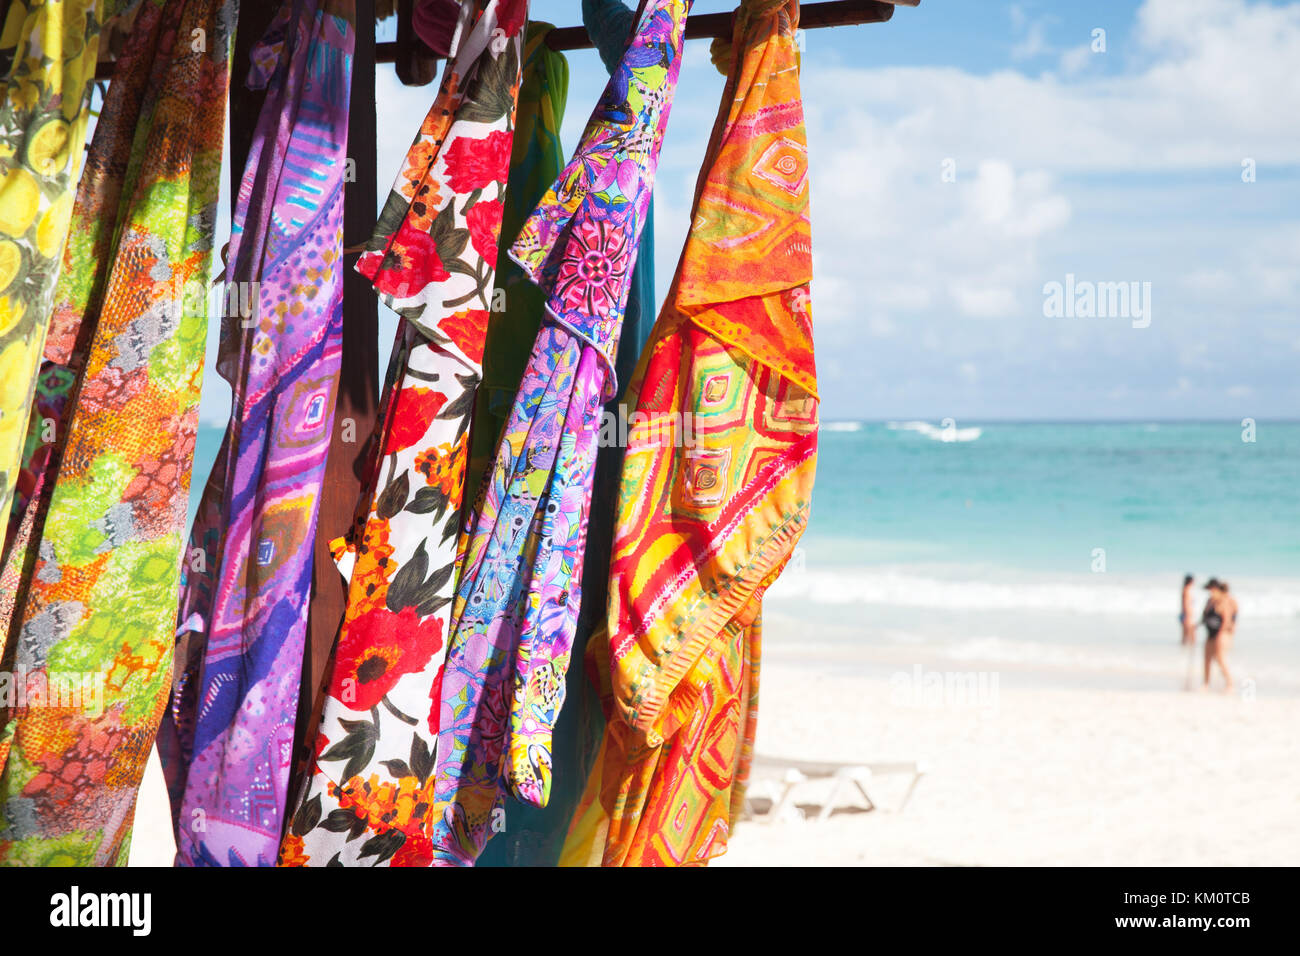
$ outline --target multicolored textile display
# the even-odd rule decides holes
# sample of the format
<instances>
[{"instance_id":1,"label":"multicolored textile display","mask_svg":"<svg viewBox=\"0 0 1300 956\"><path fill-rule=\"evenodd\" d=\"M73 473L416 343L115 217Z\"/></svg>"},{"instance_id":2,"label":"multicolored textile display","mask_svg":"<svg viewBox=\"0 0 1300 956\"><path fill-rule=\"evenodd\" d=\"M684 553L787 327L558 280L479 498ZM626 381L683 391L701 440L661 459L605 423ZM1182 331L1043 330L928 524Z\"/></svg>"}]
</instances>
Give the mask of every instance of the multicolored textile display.
<instances>
[{"instance_id":1,"label":"multicolored textile display","mask_svg":"<svg viewBox=\"0 0 1300 956\"><path fill-rule=\"evenodd\" d=\"M117 0L83 0L58 3L13 0L0 27L0 205L0 520L0 534L4 534L21 462L28 459L24 446L33 394L82 159L93 75L97 61L102 21L111 16ZM33 489L27 488L15 507L23 511Z\"/></svg>"},{"instance_id":2,"label":"multicolored textile display","mask_svg":"<svg viewBox=\"0 0 1300 956\"><path fill-rule=\"evenodd\" d=\"M207 323L206 293L220 175L231 36L237 0L141 0L126 48L118 61L79 187L45 355L76 380L76 400L58 431L61 452L50 457L42 487L7 560L19 573L7 671L24 674L29 699L16 708L12 747L0 778L0 862L12 864L122 864L127 856L138 784L170 689L176 598ZM42 701L30 695L32 686L46 688Z\"/></svg>"},{"instance_id":3,"label":"multicolored textile display","mask_svg":"<svg viewBox=\"0 0 1300 956\"><path fill-rule=\"evenodd\" d=\"M217 370L233 387L231 420L192 527L183 580L172 701L157 740L171 797L179 865L273 865L284 820L308 610L319 494L331 441L342 338L343 201L352 59L355 42L355 0L297 0L284 5L252 54L249 88L267 88L232 217L226 301Z\"/></svg>"},{"instance_id":4,"label":"multicolored textile display","mask_svg":"<svg viewBox=\"0 0 1300 956\"><path fill-rule=\"evenodd\" d=\"M550 792L550 738L563 698L564 681L580 597L584 535L599 426L600 405L616 388L612 367L634 259L678 74L689 0L647 0L624 60L605 89L575 155L524 227L510 253L547 295L546 313L482 497L466 520L464 558L453 614L454 625L442 688L442 716L436 757L433 849L435 864L471 864L501 821L495 818L504 786L525 802L544 805Z\"/></svg>"},{"instance_id":5,"label":"multicolored textile display","mask_svg":"<svg viewBox=\"0 0 1300 956\"><path fill-rule=\"evenodd\" d=\"M746 0L736 16L734 64L697 188L691 229L675 282L631 387L638 414L630 423L611 576L607 635L593 637L591 655L606 696L606 738L565 851L564 862L615 865L700 864L722 852L743 799L757 712L761 596L781 572L807 522L816 459L817 399L809 305L811 266L806 150L795 43L797 0Z\"/></svg>"},{"instance_id":6,"label":"multicolored textile display","mask_svg":"<svg viewBox=\"0 0 1300 956\"><path fill-rule=\"evenodd\" d=\"M315 765L281 847L280 865L428 865L432 857L430 834L438 713L470 420L480 374L512 140L526 6L525 0L478 2L475 22L466 29L370 243L357 268L373 281L382 298L403 315L392 392L388 400L368 511L352 541L339 544L340 565L350 577L348 602L320 724Z\"/></svg>"}]
</instances>

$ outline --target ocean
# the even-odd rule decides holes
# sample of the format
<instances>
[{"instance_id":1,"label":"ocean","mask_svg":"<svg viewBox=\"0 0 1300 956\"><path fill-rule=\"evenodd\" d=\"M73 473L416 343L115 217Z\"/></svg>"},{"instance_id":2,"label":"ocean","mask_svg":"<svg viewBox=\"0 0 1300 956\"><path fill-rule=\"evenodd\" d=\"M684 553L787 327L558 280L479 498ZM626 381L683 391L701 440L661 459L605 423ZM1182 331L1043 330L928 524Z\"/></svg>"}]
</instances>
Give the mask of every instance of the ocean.
<instances>
[{"instance_id":1,"label":"ocean","mask_svg":"<svg viewBox=\"0 0 1300 956\"><path fill-rule=\"evenodd\" d=\"M1232 660L1250 692L1300 696L1300 422L1216 423L824 422L810 525L790 565L765 600L768 646L799 644L861 651L871 673L885 676L915 662L947 661L954 670L996 669L1028 683L1166 689L1184 679L1190 662L1178 648L1181 581L1186 572L1197 576L1197 609L1205 597L1199 586L1211 575L1228 581L1242 608ZM200 429L190 514L220 445L221 428Z\"/></svg>"},{"instance_id":2,"label":"ocean","mask_svg":"<svg viewBox=\"0 0 1300 956\"><path fill-rule=\"evenodd\" d=\"M830 422L823 425L811 520L791 567L769 592L768 612L796 622L803 639L868 646L884 668L913 661L947 660L959 668L1005 668L1034 683L1164 689L1184 681L1189 664L1179 648L1182 576L1197 576L1197 614L1206 596L1200 587L1211 575L1227 580L1242 609L1231 659L1255 693L1300 694L1300 423L1213 423L1038 423Z\"/></svg>"}]
</instances>

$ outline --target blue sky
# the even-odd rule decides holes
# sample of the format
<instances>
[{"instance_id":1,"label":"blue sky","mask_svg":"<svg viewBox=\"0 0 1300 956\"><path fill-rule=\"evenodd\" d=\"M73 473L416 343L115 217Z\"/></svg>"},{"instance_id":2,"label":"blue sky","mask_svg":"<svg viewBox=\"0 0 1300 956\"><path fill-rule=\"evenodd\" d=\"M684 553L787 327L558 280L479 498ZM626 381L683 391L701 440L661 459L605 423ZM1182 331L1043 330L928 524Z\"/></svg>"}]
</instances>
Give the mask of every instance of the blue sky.
<instances>
[{"instance_id":1,"label":"blue sky","mask_svg":"<svg viewBox=\"0 0 1300 956\"><path fill-rule=\"evenodd\" d=\"M1087 4L924 0L917 8L900 7L889 23L813 31L804 38L803 79L810 148L814 250L813 312L824 418L1033 419L1300 418L1300 26L1300 4L1240 0L1100 0ZM681 249L693 187L722 86L704 41L689 43L658 175L655 260L662 297ZM1045 317L1044 286L1069 274L1078 281L1150 283L1150 325L1136 329L1130 319ZM378 78L380 192L385 192L435 88L403 88L387 66ZM594 51L569 53L572 80L562 138L571 149L606 78ZM533 16L566 26L579 21L577 0L533 0ZM225 421L221 395L205 396L204 420ZM721 0L696 0L695 12L724 11L735 5ZM1241 180L1245 160L1253 161L1255 182ZM1097 29L1104 30L1105 51L1093 50ZM208 392L225 391L210 372Z\"/></svg>"}]
</instances>

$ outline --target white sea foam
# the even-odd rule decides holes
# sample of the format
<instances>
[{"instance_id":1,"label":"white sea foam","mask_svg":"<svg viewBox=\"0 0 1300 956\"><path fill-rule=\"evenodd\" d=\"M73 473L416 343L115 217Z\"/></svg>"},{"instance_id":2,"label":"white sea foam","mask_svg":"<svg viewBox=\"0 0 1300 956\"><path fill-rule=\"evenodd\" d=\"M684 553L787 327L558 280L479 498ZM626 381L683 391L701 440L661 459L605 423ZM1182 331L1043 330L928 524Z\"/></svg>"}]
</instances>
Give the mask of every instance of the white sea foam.
<instances>
[{"instance_id":1,"label":"white sea foam","mask_svg":"<svg viewBox=\"0 0 1300 956\"><path fill-rule=\"evenodd\" d=\"M819 430L825 432L857 432L861 430L862 426L862 422L858 421L832 421L820 423Z\"/></svg>"},{"instance_id":2,"label":"white sea foam","mask_svg":"<svg viewBox=\"0 0 1300 956\"><path fill-rule=\"evenodd\" d=\"M1153 583L1114 581L1097 574L1096 580L1034 578L995 581L937 577L912 569L887 568L795 569L784 574L767 594L774 600L804 600L824 605L874 605L945 610L978 610L1001 611L1037 610L1086 615L1125 615L1169 617L1177 613L1178 589ZM1233 586L1243 619L1300 619L1300 588L1279 582L1256 588L1245 582ZM1197 591L1198 609L1203 596Z\"/></svg>"},{"instance_id":3,"label":"white sea foam","mask_svg":"<svg viewBox=\"0 0 1300 956\"><path fill-rule=\"evenodd\" d=\"M1057 645L1036 641L1014 640L999 637L986 636L971 638L943 649L941 653L947 658L962 661L1002 662L1010 664L1066 669L1083 668L1095 670L1148 673L1178 673L1185 665L1182 655L1170 654L1168 648L1161 648L1159 653L1140 653L1135 648L1126 652L1112 648Z\"/></svg>"},{"instance_id":4,"label":"white sea foam","mask_svg":"<svg viewBox=\"0 0 1300 956\"><path fill-rule=\"evenodd\" d=\"M957 428L951 419L946 419L939 427L924 421L890 422L885 426L890 430L914 432L933 440L948 442L968 442L978 440L982 434L982 428L976 427Z\"/></svg>"},{"instance_id":5,"label":"white sea foam","mask_svg":"<svg viewBox=\"0 0 1300 956\"><path fill-rule=\"evenodd\" d=\"M1185 677L1188 673L1188 655L1175 647L1160 648L1087 646L985 636L972 638L935 649L940 656L955 661L984 664L1000 664L1027 669L1069 672L1086 671ZM1300 686L1300 670L1274 659L1275 655L1262 655L1259 647L1247 647L1245 659L1241 657L1242 649L1238 648L1239 657L1234 672L1238 679L1267 682L1270 692L1281 685ZM1199 677L1200 647L1192 652L1192 674Z\"/></svg>"}]
</instances>

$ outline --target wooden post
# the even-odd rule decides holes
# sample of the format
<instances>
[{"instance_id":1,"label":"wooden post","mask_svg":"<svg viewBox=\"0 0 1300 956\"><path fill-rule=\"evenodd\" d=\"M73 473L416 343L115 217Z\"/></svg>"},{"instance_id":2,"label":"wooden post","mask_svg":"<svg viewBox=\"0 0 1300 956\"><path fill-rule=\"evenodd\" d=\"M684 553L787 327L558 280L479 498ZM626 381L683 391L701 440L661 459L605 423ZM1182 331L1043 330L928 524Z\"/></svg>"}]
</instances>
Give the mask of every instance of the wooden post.
<instances>
[{"instance_id":1,"label":"wooden post","mask_svg":"<svg viewBox=\"0 0 1300 956\"><path fill-rule=\"evenodd\" d=\"M413 10L416 0L399 0L397 11L398 20L395 58L394 62L398 78L405 86L425 86L437 78L439 59L416 33L413 24Z\"/></svg>"},{"instance_id":2,"label":"wooden post","mask_svg":"<svg viewBox=\"0 0 1300 956\"><path fill-rule=\"evenodd\" d=\"M916 6L921 0L832 0L828 2L800 4L799 29L810 29L884 22L892 17L895 4ZM687 22L685 39L731 39L733 31L733 12L691 15ZM553 50L560 51L590 48L592 44L584 26L557 28L547 35L546 44Z\"/></svg>"},{"instance_id":3,"label":"wooden post","mask_svg":"<svg viewBox=\"0 0 1300 956\"><path fill-rule=\"evenodd\" d=\"M261 40L277 11L274 4L245 2L240 4L232 58L229 92L230 206L233 213L266 91L262 89L250 90L246 83L251 63L250 54L253 47Z\"/></svg>"}]
</instances>

